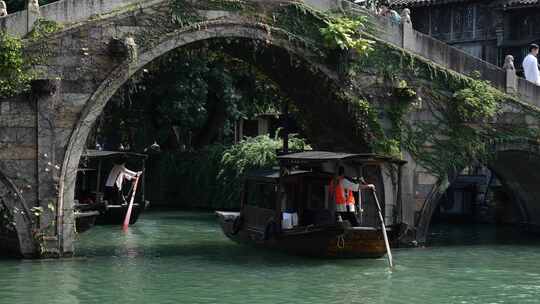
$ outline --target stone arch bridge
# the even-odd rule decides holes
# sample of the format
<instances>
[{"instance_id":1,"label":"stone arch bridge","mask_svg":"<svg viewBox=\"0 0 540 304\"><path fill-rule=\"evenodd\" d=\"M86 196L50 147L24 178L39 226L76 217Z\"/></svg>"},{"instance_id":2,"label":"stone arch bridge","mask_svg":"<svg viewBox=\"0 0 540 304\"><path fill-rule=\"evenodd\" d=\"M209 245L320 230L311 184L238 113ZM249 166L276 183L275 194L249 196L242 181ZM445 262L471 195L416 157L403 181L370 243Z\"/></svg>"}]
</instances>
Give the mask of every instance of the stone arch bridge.
<instances>
[{"instance_id":1,"label":"stone arch bridge","mask_svg":"<svg viewBox=\"0 0 540 304\"><path fill-rule=\"evenodd\" d=\"M131 77L151 61L177 48L218 42L228 54L253 63L274 80L295 103L305 118L308 135L316 148L363 151L382 134L391 133L403 122L412 130L422 123L436 122L439 114L451 111L444 106L452 103L454 93L475 81L465 76L475 71L492 85L490 89L501 99L495 116L488 119L478 119L464 127L482 135L500 133L515 135L516 129L523 130L518 137L527 141L528 145L510 145L511 140L486 140L493 151L489 164L515 194L529 224L540 224L540 208L535 205L538 195L534 181L540 180L540 175L532 171L530 179L511 170L517 162L523 169L540 167L538 148L533 143L539 113L540 90L509 73L414 31L410 24L396 25L387 20L369 17L375 29L369 36L374 42L375 52L367 57L348 56L346 60L359 62L344 73L339 67L341 52L327 50L318 37L327 12L370 15L347 1L329 0L285 1L278 0L220 1L155 0L149 1L123 0L63 0L49 5L0 18L0 30L23 38L41 18L62 24L63 28L39 40L25 40L25 53L32 55L45 55L45 60L34 68L40 75L28 93L0 100L0 199L12 218L9 230L0 230L4 247L24 256L66 256L74 252L74 188L78 163L91 128L112 95ZM400 129L398 140L402 141L402 155L408 162L400 179L401 189L396 195L400 204L396 216L418 232L409 236L423 241L438 198L455 172L439 172L422 160L422 153L405 145L405 129ZM423 153L434 153L442 140L422 142ZM394 105L410 101L406 111L396 120ZM439 139L449 136L441 133Z\"/></svg>"}]
</instances>

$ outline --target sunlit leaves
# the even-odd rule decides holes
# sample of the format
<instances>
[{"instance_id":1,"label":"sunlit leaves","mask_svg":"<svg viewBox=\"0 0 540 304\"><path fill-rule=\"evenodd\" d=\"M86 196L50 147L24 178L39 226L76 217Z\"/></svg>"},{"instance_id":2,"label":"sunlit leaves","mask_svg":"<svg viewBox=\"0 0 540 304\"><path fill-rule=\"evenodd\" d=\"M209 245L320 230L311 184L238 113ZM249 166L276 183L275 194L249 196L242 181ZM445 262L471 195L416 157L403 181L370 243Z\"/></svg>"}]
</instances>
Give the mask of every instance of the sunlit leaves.
<instances>
[{"instance_id":1,"label":"sunlit leaves","mask_svg":"<svg viewBox=\"0 0 540 304\"><path fill-rule=\"evenodd\" d=\"M28 89L33 76L27 72L29 63L23 56L23 46L21 40L3 32L0 32L0 97L7 97L15 95Z\"/></svg>"},{"instance_id":2,"label":"sunlit leaves","mask_svg":"<svg viewBox=\"0 0 540 304\"><path fill-rule=\"evenodd\" d=\"M345 51L350 50L354 50L362 55L367 55L373 48L374 41L367 39L361 37L361 33L366 30L366 17L360 17L356 19L352 19L345 17L338 18L334 18L326 22L327 27L319 29L322 34L327 47L334 49L339 49Z\"/></svg>"}]
</instances>

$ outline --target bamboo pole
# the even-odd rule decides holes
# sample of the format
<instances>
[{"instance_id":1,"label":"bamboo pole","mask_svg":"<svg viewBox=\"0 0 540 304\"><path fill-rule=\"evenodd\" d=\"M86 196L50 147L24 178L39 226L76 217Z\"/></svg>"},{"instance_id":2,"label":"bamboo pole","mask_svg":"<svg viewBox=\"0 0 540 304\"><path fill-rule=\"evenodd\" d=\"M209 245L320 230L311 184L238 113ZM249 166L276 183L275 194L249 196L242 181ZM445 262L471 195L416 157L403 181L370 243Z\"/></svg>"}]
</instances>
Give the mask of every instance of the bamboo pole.
<instances>
[{"instance_id":1,"label":"bamboo pole","mask_svg":"<svg viewBox=\"0 0 540 304\"><path fill-rule=\"evenodd\" d=\"M391 251L389 243L386 229L385 224L384 217L383 217L381 208L375 189L371 189L374 198L378 209L378 213L382 228L383 235L386 247L388 260L391 269L392 267L393 269L393 260Z\"/></svg>"},{"instance_id":2,"label":"bamboo pole","mask_svg":"<svg viewBox=\"0 0 540 304\"><path fill-rule=\"evenodd\" d=\"M141 175L137 175L137 177L135 178L133 190L129 205L126 214L122 227L123 231L127 231L128 229L131 215L134 201L138 183L140 176Z\"/></svg>"}]
</instances>

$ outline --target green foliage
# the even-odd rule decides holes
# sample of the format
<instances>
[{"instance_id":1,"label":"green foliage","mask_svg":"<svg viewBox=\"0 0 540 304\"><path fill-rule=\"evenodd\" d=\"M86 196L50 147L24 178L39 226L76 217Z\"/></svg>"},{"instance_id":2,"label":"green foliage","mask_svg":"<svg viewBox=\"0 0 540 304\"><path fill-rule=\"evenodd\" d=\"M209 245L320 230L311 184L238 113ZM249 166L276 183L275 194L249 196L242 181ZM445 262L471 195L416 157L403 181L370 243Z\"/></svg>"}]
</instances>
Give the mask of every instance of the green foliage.
<instances>
[{"instance_id":1,"label":"green foliage","mask_svg":"<svg viewBox=\"0 0 540 304\"><path fill-rule=\"evenodd\" d=\"M216 145L208 146L197 154L166 154L162 168L164 169L169 179L176 181L175 190L179 192L169 193L173 196L184 196L184 204L194 207L213 208L222 208L233 209L238 208L240 201L240 193L244 174L250 170L271 168L277 165L276 151L282 148L282 141L276 138L271 138L266 135L248 138L235 145L230 146ZM290 149L299 150L310 149L305 140L291 135L289 143Z\"/></svg>"},{"instance_id":2,"label":"green foliage","mask_svg":"<svg viewBox=\"0 0 540 304\"><path fill-rule=\"evenodd\" d=\"M301 41L305 45L307 45L314 49L316 49L325 42L320 32L321 28L325 27L330 17L320 12L316 11L305 5L300 3L292 3L292 4L276 9L272 14L272 19L261 20L269 24L287 31L288 34L291 40Z\"/></svg>"},{"instance_id":3,"label":"green foliage","mask_svg":"<svg viewBox=\"0 0 540 304\"><path fill-rule=\"evenodd\" d=\"M352 63L356 74L361 75L366 73L379 76L386 81L397 84L385 100L384 112L391 123L388 128L383 129L376 109L365 110L363 119L369 127L369 141L374 152L398 156L402 148L410 152L419 164L437 176L444 178L448 175L456 174L473 162L489 162L494 156L493 146L496 142L522 140L535 140L538 136L537 132L533 132L528 126L515 123L511 125L498 124L494 125L489 123L496 119L503 105L520 108L522 113L528 113L533 116L537 109L530 109L491 87L488 82L479 80L477 76L467 77L445 69L378 40L369 56L360 57ZM407 119L411 109L418 109L419 104L424 114L432 117L433 121L416 121ZM422 99L418 96L417 87L422 94ZM365 101L364 109L370 104ZM416 88L411 87L412 82Z\"/></svg>"},{"instance_id":4,"label":"green foliage","mask_svg":"<svg viewBox=\"0 0 540 304\"><path fill-rule=\"evenodd\" d=\"M218 8L222 10L237 11L245 9L248 5L247 1L239 0L207 0L206 6L209 8Z\"/></svg>"},{"instance_id":5,"label":"green foliage","mask_svg":"<svg viewBox=\"0 0 540 304\"><path fill-rule=\"evenodd\" d=\"M257 168L270 168L277 165L276 151L282 148L282 140L278 138L271 138L267 135L262 135L255 137L247 138L243 140L238 144L232 146L225 150L221 159L221 169L218 176L225 184L232 179L240 178L246 171ZM305 140L292 135L289 139L289 148L292 150L303 150L310 149Z\"/></svg>"},{"instance_id":6,"label":"green foliage","mask_svg":"<svg viewBox=\"0 0 540 304\"><path fill-rule=\"evenodd\" d=\"M394 89L394 93L393 95L403 104L411 101L418 96L415 90L409 86L406 80L400 80L397 87Z\"/></svg>"},{"instance_id":7,"label":"green foliage","mask_svg":"<svg viewBox=\"0 0 540 304\"><path fill-rule=\"evenodd\" d=\"M199 22L204 20L197 10L197 8L193 5L193 1L189 0L173 0L171 4L172 8L172 14L173 20L181 27L189 26L194 23Z\"/></svg>"},{"instance_id":8,"label":"green foliage","mask_svg":"<svg viewBox=\"0 0 540 304\"><path fill-rule=\"evenodd\" d=\"M468 86L454 93L453 100L457 117L460 121L467 122L483 120L493 118L499 109L499 103L501 100L501 93L496 91L487 81L477 80L471 80Z\"/></svg>"},{"instance_id":9,"label":"green foliage","mask_svg":"<svg viewBox=\"0 0 540 304\"><path fill-rule=\"evenodd\" d=\"M27 34L26 38L28 38L35 41L48 36L64 28L63 27L62 25L54 21L47 20L42 18L39 18L34 25L33 29Z\"/></svg>"},{"instance_id":10,"label":"green foliage","mask_svg":"<svg viewBox=\"0 0 540 304\"><path fill-rule=\"evenodd\" d=\"M136 75L134 80L124 87L122 91L114 96L110 105L105 110L103 125L99 131L98 137L111 138L120 135L118 139L125 145L129 144L133 149L143 149L150 142L158 140L165 149L180 149L183 144L188 150L199 149L213 142L232 143L234 133L234 122L240 119L252 118L258 114L275 113L284 99L276 85L256 69L245 62L227 56L220 52L219 47L212 44L194 49L185 49L173 52L155 61L144 71ZM133 141L140 139L141 145ZM93 146L95 141L91 139Z\"/></svg>"},{"instance_id":11,"label":"green foliage","mask_svg":"<svg viewBox=\"0 0 540 304\"><path fill-rule=\"evenodd\" d=\"M444 97L435 91L431 92L428 108L432 109L432 116L436 120L429 122L404 123L403 145L423 167L428 169L434 174L442 178L457 174L464 168L474 162L488 163L495 156L492 147L496 142L527 138L533 138L526 127L522 129L519 125L512 126L492 125L488 123L496 117L503 103L509 104L506 96L492 88L487 82L469 78L451 97Z\"/></svg>"},{"instance_id":12,"label":"green foliage","mask_svg":"<svg viewBox=\"0 0 540 304\"><path fill-rule=\"evenodd\" d=\"M352 19L345 17L333 18L325 22L328 25L324 28L321 28L320 31L324 39L326 46L331 49L339 49L343 51L354 50L359 54L366 55L373 50L374 41L360 37L360 33L364 31L366 27L367 17L361 16L356 19Z\"/></svg>"},{"instance_id":13,"label":"green foliage","mask_svg":"<svg viewBox=\"0 0 540 304\"><path fill-rule=\"evenodd\" d=\"M23 46L20 39L13 37L6 33L0 31L0 97L7 97L15 95L28 90L30 86L30 82L34 77L29 71L30 62L23 56Z\"/></svg>"}]
</instances>

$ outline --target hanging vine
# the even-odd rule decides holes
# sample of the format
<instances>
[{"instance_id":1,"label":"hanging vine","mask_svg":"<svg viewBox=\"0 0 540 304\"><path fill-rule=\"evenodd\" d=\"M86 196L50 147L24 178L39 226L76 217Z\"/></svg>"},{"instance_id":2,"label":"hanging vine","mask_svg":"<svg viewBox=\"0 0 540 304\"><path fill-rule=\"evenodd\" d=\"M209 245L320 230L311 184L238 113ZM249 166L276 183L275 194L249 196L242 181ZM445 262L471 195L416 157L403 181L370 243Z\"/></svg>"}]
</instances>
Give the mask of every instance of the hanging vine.
<instances>
[{"instance_id":1,"label":"hanging vine","mask_svg":"<svg viewBox=\"0 0 540 304\"><path fill-rule=\"evenodd\" d=\"M21 39L12 36L4 32L0 32L0 97L8 97L16 95L29 89L31 80L33 79L34 74L30 71L31 61L24 57L23 52L23 45Z\"/></svg>"}]
</instances>

